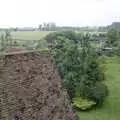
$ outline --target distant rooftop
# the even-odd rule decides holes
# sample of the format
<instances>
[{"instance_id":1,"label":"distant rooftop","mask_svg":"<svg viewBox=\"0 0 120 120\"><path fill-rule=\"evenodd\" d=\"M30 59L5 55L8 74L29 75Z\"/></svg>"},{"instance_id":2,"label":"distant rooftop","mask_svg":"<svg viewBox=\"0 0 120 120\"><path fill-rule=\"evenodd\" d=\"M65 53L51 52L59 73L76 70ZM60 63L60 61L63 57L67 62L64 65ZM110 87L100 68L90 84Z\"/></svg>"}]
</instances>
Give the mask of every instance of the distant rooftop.
<instances>
[{"instance_id":1,"label":"distant rooftop","mask_svg":"<svg viewBox=\"0 0 120 120\"><path fill-rule=\"evenodd\" d=\"M115 29L120 29L120 22L114 22L108 27Z\"/></svg>"}]
</instances>

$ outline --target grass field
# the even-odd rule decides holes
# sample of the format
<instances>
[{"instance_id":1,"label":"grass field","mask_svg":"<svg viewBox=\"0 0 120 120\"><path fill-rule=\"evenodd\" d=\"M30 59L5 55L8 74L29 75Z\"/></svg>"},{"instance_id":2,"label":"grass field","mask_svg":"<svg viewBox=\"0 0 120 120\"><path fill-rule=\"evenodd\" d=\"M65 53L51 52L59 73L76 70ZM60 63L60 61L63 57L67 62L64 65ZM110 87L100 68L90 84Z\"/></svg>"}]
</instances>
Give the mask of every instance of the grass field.
<instances>
[{"instance_id":1,"label":"grass field","mask_svg":"<svg viewBox=\"0 0 120 120\"><path fill-rule=\"evenodd\" d=\"M12 38L15 39L28 40L39 40L43 38L45 36L51 32L52 31L45 31L39 32L41 31L32 31L34 32L30 31L25 31L27 32L23 31L24 32L20 31L16 31L18 32L11 32Z\"/></svg>"},{"instance_id":2,"label":"grass field","mask_svg":"<svg viewBox=\"0 0 120 120\"><path fill-rule=\"evenodd\" d=\"M79 117L80 115L80 120L119 120L120 118L120 58L111 58L107 59L106 67L107 67L106 75L107 77L106 83L108 87L109 91L109 96L105 102L103 107L102 108L98 108L95 110L94 110L87 112L78 112Z\"/></svg>"},{"instance_id":3,"label":"grass field","mask_svg":"<svg viewBox=\"0 0 120 120\"><path fill-rule=\"evenodd\" d=\"M15 31L17 32L12 32L10 33L12 38L12 44L11 46L15 48L18 48L28 50L38 49L38 45L40 50L41 49L42 49L47 47L47 43L46 42L43 38L48 34L54 31ZM9 47L9 45L10 41L6 46L4 50L2 51L6 51L9 50L10 45ZM5 34L5 32L1 31L0 34L1 35L2 33ZM2 47L0 43L0 49L2 49ZM1 37L0 39L1 40ZM0 42L1 43L1 41Z\"/></svg>"},{"instance_id":4,"label":"grass field","mask_svg":"<svg viewBox=\"0 0 120 120\"><path fill-rule=\"evenodd\" d=\"M41 39L47 35L48 34L54 31L17 31L15 32L11 32L12 38L14 39L27 40L37 40ZM88 32L91 34L98 34L98 32ZM83 31L82 33L86 34L84 33L87 33ZM0 32L0 36L1 34L2 33L4 32ZM79 33L78 31L77 33ZM99 31L99 33L100 33L100 32Z\"/></svg>"}]
</instances>

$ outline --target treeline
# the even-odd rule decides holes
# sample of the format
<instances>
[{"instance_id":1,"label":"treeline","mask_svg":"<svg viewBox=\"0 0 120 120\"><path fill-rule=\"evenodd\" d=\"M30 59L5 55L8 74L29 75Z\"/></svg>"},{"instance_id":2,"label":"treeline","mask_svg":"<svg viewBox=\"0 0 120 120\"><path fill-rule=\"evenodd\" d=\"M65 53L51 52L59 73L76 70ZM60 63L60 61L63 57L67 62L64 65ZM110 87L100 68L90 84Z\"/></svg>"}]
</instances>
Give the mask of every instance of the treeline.
<instances>
[{"instance_id":1,"label":"treeline","mask_svg":"<svg viewBox=\"0 0 120 120\"><path fill-rule=\"evenodd\" d=\"M64 26L52 26L48 24L45 25L45 26L41 24L37 27L27 27L19 28L21 27L11 28L5 28L7 29L3 28L0 28L0 31L10 30L11 31L74 31L89 32L99 32L99 30L95 28L83 27L78 27Z\"/></svg>"},{"instance_id":2,"label":"treeline","mask_svg":"<svg viewBox=\"0 0 120 120\"><path fill-rule=\"evenodd\" d=\"M38 27L16 27L4 28L0 28L0 31L3 31L7 29L11 31L78 31L93 32L106 32L106 27L91 27L85 26L87 27L83 27L75 26L77 27L73 26L59 26L55 24L57 23L51 22L47 22L49 23L45 22L40 24L39 23Z\"/></svg>"},{"instance_id":3,"label":"treeline","mask_svg":"<svg viewBox=\"0 0 120 120\"><path fill-rule=\"evenodd\" d=\"M106 26L102 27L104 26L94 27L88 27L90 26L83 27L75 26L77 27L73 26L75 27L71 26L59 26L55 24L57 23L51 22L44 22L40 24L39 23L38 27L23 27L19 28L21 27L17 27L5 28L7 29L3 28L0 28L0 31L5 31L3 30L9 29L11 31L78 31L93 32L106 32L111 29L115 29L120 30L120 22L114 22L110 25Z\"/></svg>"}]
</instances>

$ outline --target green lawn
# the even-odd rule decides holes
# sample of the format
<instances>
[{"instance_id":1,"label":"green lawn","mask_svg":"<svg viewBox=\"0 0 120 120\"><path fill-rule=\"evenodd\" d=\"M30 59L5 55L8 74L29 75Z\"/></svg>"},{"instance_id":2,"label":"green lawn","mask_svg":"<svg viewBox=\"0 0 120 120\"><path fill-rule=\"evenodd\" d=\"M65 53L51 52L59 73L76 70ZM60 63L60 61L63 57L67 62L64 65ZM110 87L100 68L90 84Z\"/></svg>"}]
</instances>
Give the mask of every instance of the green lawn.
<instances>
[{"instance_id":1,"label":"green lawn","mask_svg":"<svg viewBox=\"0 0 120 120\"><path fill-rule=\"evenodd\" d=\"M30 49L28 50L36 49L36 48L38 45L39 43L39 48L42 49L47 47L47 43L46 42L43 38L48 34L54 31L17 31L15 32L11 32L12 40L12 47L16 48L27 49L27 50ZM0 45L0 50L2 47L0 43ZM8 44L6 50L7 50L9 46ZM4 32L0 32L0 34L1 36L1 33L5 33ZM38 41L39 40L41 41Z\"/></svg>"},{"instance_id":2,"label":"green lawn","mask_svg":"<svg viewBox=\"0 0 120 120\"><path fill-rule=\"evenodd\" d=\"M11 32L12 38L15 39L28 40L39 40L43 38L45 36L51 32L52 31L40 31L42 32L38 31L22 31L24 32L20 31L16 31L18 32Z\"/></svg>"},{"instance_id":3,"label":"green lawn","mask_svg":"<svg viewBox=\"0 0 120 120\"><path fill-rule=\"evenodd\" d=\"M78 114L80 118L80 120L120 120L120 58L109 58L108 60L107 58L107 63L106 65L107 69L106 74L107 78L106 83L108 87L109 91L109 96L105 102L103 107L101 108L97 108L96 110L92 110L88 112L78 112Z\"/></svg>"}]
</instances>

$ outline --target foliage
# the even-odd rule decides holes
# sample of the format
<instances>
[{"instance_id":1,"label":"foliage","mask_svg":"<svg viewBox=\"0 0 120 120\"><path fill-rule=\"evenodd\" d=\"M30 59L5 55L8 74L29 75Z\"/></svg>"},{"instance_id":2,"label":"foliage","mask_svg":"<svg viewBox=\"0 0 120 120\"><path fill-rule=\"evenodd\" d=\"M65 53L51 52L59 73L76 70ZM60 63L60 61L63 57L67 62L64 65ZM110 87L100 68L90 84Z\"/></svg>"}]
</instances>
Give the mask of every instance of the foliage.
<instances>
[{"instance_id":1,"label":"foliage","mask_svg":"<svg viewBox=\"0 0 120 120\"><path fill-rule=\"evenodd\" d=\"M106 46L109 47L117 47L120 43L120 31L119 30L111 29L110 29L107 34Z\"/></svg>"},{"instance_id":2,"label":"foliage","mask_svg":"<svg viewBox=\"0 0 120 120\"><path fill-rule=\"evenodd\" d=\"M106 72L106 79L105 83L107 86L110 92L110 93L106 100L105 101L103 106L99 109L94 109L90 111L85 111L81 112L83 111L78 112L79 117L80 115L80 120L119 120L120 116L119 112L120 110L120 94L119 96L120 92L120 57L116 56L112 57L107 57L106 55L105 60L106 58L106 62L105 64L107 69Z\"/></svg>"},{"instance_id":3,"label":"foliage","mask_svg":"<svg viewBox=\"0 0 120 120\"><path fill-rule=\"evenodd\" d=\"M58 34L57 32L53 32L55 33L50 33L43 38L50 44L53 44L57 38Z\"/></svg>"},{"instance_id":4,"label":"foliage","mask_svg":"<svg viewBox=\"0 0 120 120\"><path fill-rule=\"evenodd\" d=\"M102 104L102 103L104 99L106 95L107 97L106 90L106 86L103 84L101 84L101 81L105 80L103 69L102 69L98 60L98 56L97 55L91 47L89 43L89 34L83 35L80 34L80 35L76 35L77 37L80 36L78 44L75 43L74 40L67 39L65 35L65 37L61 37L59 36L55 42L55 43L51 48L51 52L53 56L60 71L61 76L64 80L64 84L66 87L71 100L75 97L80 96L83 98L89 99L92 100L98 104Z\"/></svg>"},{"instance_id":5,"label":"foliage","mask_svg":"<svg viewBox=\"0 0 120 120\"><path fill-rule=\"evenodd\" d=\"M78 38L76 33L72 31L64 31L60 33L60 36L63 36L68 39L73 41L74 43L78 43Z\"/></svg>"},{"instance_id":6,"label":"foliage","mask_svg":"<svg viewBox=\"0 0 120 120\"><path fill-rule=\"evenodd\" d=\"M105 85L100 83L102 82L101 81L105 80L105 78L104 69L100 65L98 57L96 53L95 54L95 50L90 47L89 42L89 35L85 36L84 36L81 45L82 43L81 59L82 65L81 69L82 67L82 72L81 76L80 87L78 84L78 88L80 92L80 97L81 95L84 99L85 98L95 101L98 106L98 104L101 105L103 103L104 99L107 95L107 89ZM96 90L98 90L97 92L102 94L96 94Z\"/></svg>"},{"instance_id":7,"label":"foliage","mask_svg":"<svg viewBox=\"0 0 120 120\"><path fill-rule=\"evenodd\" d=\"M52 48L51 49L53 56L55 60L60 71L61 76L64 78L64 83L68 91L68 95L69 94L71 99L75 96L76 80L81 77L78 76L80 75L78 71L80 70L80 63L79 58L80 60L78 53L79 55L79 51L77 49L77 45L73 44L73 42L68 40L69 39L67 39L60 37L59 40L58 40L56 45ZM60 48L58 48L58 45L62 47Z\"/></svg>"},{"instance_id":8,"label":"foliage","mask_svg":"<svg viewBox=\"0 0 120 120\"><path fill-rule=\"evenodd\" d=\"M108 90L106 86L105 84L104 86L104 84L100 82L96 82L96 83L90 86L91 85L82 84L80 85L80 89L82 92L81 91L82 94L80 95L85 97L83 98L87 98L95 102L96 104L97 105L101 106L102 105L105 98L108 94Z\"/></svg>"},{"instance_id":9,"label":"foliage","mask_svg":"<svg viewBox=\"0 0 120 120\"><path fill-rule=\"evenodd\" d=\"M93 106L97 104L93 101L81 98L82 97L77 97L73 99L73 106L79 109L84 111L89 109Z\"/></svg>"},{"instance_id":10,"label":"foliage","mask_svg":"<svg viewBox=\"0 0 120 120\"><path fill-rule=\"evenodd\" d=\"M45 40L50 44L55 44L55 42L58 38L59 37L64 37L66 39L71 40L75 43L79 42L78 41L78 38L76 33L72 31L63 31L61 32L54 32L49 34L44 37Z\"/></svg>"},{"instance_id":11,"label":"foliage","mask_svg":"<svg viewBox=\"0 0 120 120\"><path fill-rule=\"evenodd\" d=\"M120 54L120 30L116 29L110 29L109 31L108 29L107 38L108 39L106 39L104 47L106 47L102 50L104 54L105 55L110 57L111 55L111 57L117 55L119 56Z\"/></svg>"},{"instance_id":12,"label":"foliage","mask_svg":"<svg viewBox=\"0 0 120 120\"><path fill-rule=\"evenodd\" d=\"M1 51L4 51L8 49L11 49L12 45L12 39L11 34L9 30L7 30L3 33L1 33Z\"/></svg>"},{"instance_id":13,"label":"foliage","mask_svg":"<svg viewBox=\"0 0 120 120\"><path fill-rule=\"evenodd\" d=\"M0 51L3 51L5 49L5 45L4 41L5 39L4 38L4 34L1 34L1 38L0 36L1 42L1 46Z\"/></svg>"}]
</instances>

